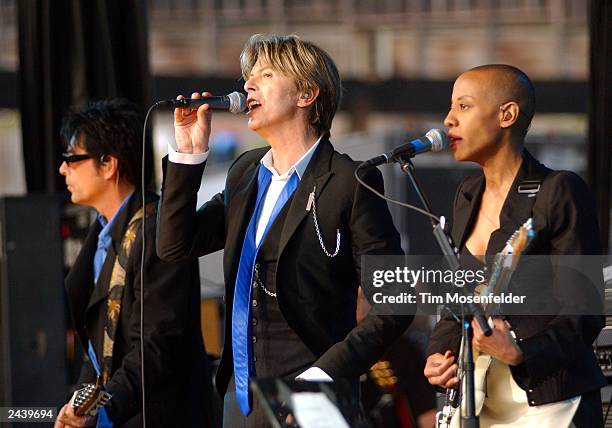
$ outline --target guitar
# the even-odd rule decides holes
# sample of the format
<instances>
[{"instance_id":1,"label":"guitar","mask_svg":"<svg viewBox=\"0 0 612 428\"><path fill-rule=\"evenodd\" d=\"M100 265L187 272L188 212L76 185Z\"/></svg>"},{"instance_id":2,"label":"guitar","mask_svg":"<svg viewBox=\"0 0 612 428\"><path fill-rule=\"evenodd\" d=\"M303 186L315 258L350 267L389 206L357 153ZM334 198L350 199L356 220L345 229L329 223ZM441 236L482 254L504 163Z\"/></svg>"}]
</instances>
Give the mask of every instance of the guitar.
<instances>
[{"instance_id":1,"label":"guitar","mask_svg":"<svg viewBox=\"0 0 612 428\"><path fill-rule=\"evenodd\" d=\"M509 238L501 252L495 256L488 283L477 287L475 293L484 296L496 296L508 290L511 277L516 269L520 257L535 235L532 225L531 217ZM460 407L464 410L466 405L461 396L459 389L447 389L445 404L442 411L436 415L436 428L458 428L460 424L460 412L455 411ZM485 397L486 375L492 361L492 356L484 354L479 354L477 350L473 349L474 361L474 390L476 414L479 414L484 404ZM489 323L493 327L493 318L502 316L500 303L482 304ZM461 366L462 357L465 344L462 338L459 359L460 365L457 375L459 379L459 384L465 388L464 370Z\"/></svg>"},{"instance_id":2,"label":"guitar","mask_svg":"<svg viewBox=\"0 0 612 428\"><path fill-rule=\"evenodd\" d=\"M105 390L98 379L97 383L84 384L83 387L75 391L69 403L73 410L76 416L88 416L95 417L99 409L107 403L111 399L112 395Z\"/></svg>"}]
</instances>

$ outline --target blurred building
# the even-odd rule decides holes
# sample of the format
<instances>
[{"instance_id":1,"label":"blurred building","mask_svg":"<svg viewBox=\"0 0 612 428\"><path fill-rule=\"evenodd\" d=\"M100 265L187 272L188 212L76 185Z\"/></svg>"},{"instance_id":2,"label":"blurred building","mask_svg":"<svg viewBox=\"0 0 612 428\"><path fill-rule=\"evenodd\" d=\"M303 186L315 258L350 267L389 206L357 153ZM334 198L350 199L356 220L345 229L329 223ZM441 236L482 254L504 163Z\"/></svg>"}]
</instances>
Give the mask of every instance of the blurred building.
<instances>
[{"instance_id":1,"label":"blurred building","mask_svg":"<svg viewBox=\"0 0 612 428\"><path fill-rule=\"evenodd\" d=\"M586 167L587 89L589 45L587 19L589 2L581 0L357 0L146 0L148 7L151 72L154 77L153 96L160 99L216 87L217 91L241 90L242 86L238 57L248 37L255 33L295 33L320 45L335 59L345 82L345 101L334 122L332 137L337 149L358 158L366 158L399 144L407 137L417 137L430 128L443 126L453 80L462 71L479 64L501 62L517 65L536 81L539 109L527 139L529 147L542 161L554 168L569 169L584 174ZM0 194L25 192L21 152L18 112L4 110L0 93ZM17 18L17 0L0 0L0 83L15 82L18 68ZM264 144L259 136L247 130L245 118L227 113L215 113L211 145L213 152L227 151L225 136L232 135L232 154ZM449 154L420 156L416 163L428 180L444 177L440 183L456 183L464 174ZM160 177L160 160L173 136L172 117L166 110L154 114L154 140L158 181ZM217 161L211 158L199 198L204 201L222 188L229 157L221 155ZM405 178L389 166L385 171L389 195L405 199L411 197ZM425 250L414 245L414 219L394 207L393 212L409 250ZM218 291L221 274L204 280ZM439 212L450 213L450 199L440 201ZM452 196L454 190L449 187L442 192Z\"/></svg>"},{"instance_id":2,"label":"blurred building","mask_svg":"<svg viewBox=\"0 0 612 428\"><path fill-rule=\"evenodd\" d=\"M327 50L336 61L344 77L364 79L386 79L392 77L449 79L473 65L504 61L525 69L533 79L586 79L588 51L587 2L580 0L386 0L149 0L150 8L152 70L157 74L227 75L239 76L238 55L246 39L253 33L295 33L315 42Z\"/></svg>"},{"instance_id":3,"label":"blurred building","mask_svg":"<svg viewBox=\"0 0 612 428\"><path fill-rule=\"evenodd\" d=\"M436 79L447 79L475 64L506 61L525 69L534 79L586 79L588 48L587 13L588 2L580 0L396 0L149 0L151 64L153 74L214 75L238 76L239 69L236 58L249 35L260 32L296 33L321 45L333 56L344 76L364 79L384 79L394 76ZM16 70L18 66L17 43L16 0L0 0L0 70Z\"/></svg>"}]
</instances>

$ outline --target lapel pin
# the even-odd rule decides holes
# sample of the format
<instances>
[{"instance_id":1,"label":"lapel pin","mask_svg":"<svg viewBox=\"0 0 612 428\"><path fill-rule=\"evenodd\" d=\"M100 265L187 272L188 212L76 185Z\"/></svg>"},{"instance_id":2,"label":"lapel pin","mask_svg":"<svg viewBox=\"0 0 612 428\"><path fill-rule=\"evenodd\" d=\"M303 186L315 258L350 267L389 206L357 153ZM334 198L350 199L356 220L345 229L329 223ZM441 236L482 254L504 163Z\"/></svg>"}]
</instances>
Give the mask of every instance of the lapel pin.
<instances>
[{"instance_id":1,"label":"lapel pin","mask_svg":"<svg viewBox=\"0 0 612 428\"><path fill-rule=\"evenodd\" d=\"M306 207L306 211L309 212L311 211L312 206L314 202L315 197L316 185L313 189L313 190L309 195L309 196Z\"/></svg>"}]
</instances>

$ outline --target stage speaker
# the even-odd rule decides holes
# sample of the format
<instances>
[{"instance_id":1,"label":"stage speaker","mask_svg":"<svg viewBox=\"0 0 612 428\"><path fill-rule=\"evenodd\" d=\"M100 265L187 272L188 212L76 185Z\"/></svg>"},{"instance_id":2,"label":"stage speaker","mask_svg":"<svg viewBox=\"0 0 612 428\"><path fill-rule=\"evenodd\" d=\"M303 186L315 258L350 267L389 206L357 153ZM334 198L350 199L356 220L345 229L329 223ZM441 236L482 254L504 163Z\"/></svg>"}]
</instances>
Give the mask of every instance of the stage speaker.
<instances>
[{"instance_id":1,"label":"stage speaker","mask_svg":"<svg viewBox=\"0 0 612 428\"><path fill-rule=\"evenodd\" d=\"M8 197L0 199L0 406L33 406L58 407L65 402L67 395L66 345L66 323L65 296L63 286L63 256L60 226L62 205L58 197L41 195L22 197Z\"/></svg>"}]
</instances>

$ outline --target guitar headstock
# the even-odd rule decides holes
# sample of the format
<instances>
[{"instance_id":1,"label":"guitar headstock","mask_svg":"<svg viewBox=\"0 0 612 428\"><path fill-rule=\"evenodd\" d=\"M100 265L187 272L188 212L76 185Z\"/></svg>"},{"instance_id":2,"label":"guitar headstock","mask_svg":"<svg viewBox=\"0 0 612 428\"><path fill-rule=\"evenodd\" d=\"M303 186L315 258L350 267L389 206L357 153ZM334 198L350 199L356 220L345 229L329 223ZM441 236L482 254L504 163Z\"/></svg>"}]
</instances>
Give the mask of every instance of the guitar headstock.
<instances>
[{"instance_id":1,"label":"guitar headstock","mask_svg":"<svg viewBox=\"0 0 612 428\"><path fill-rule=\"evenodd\" d=\"M501 254L505 256L504 267L514 271L518 262L520 256L535 236L535 232L533 229L533 225L532 218L529 218L520 228L516 230L508 240Z\"/></svg>"},{"instance_id":2,"label":"guitar headstock","mask_svg":"<svg viewBox=\"0 0 612 428\"><path fill-rule=\"evenodd\" d=\"M100 408L106 404L111 399L111 394L105 391L104 387L98 383L94 384L87 384L83 385L83 388L76 390L70 402L70 404L76 416L95 416Z\"/></svg>"}]
</instances>

